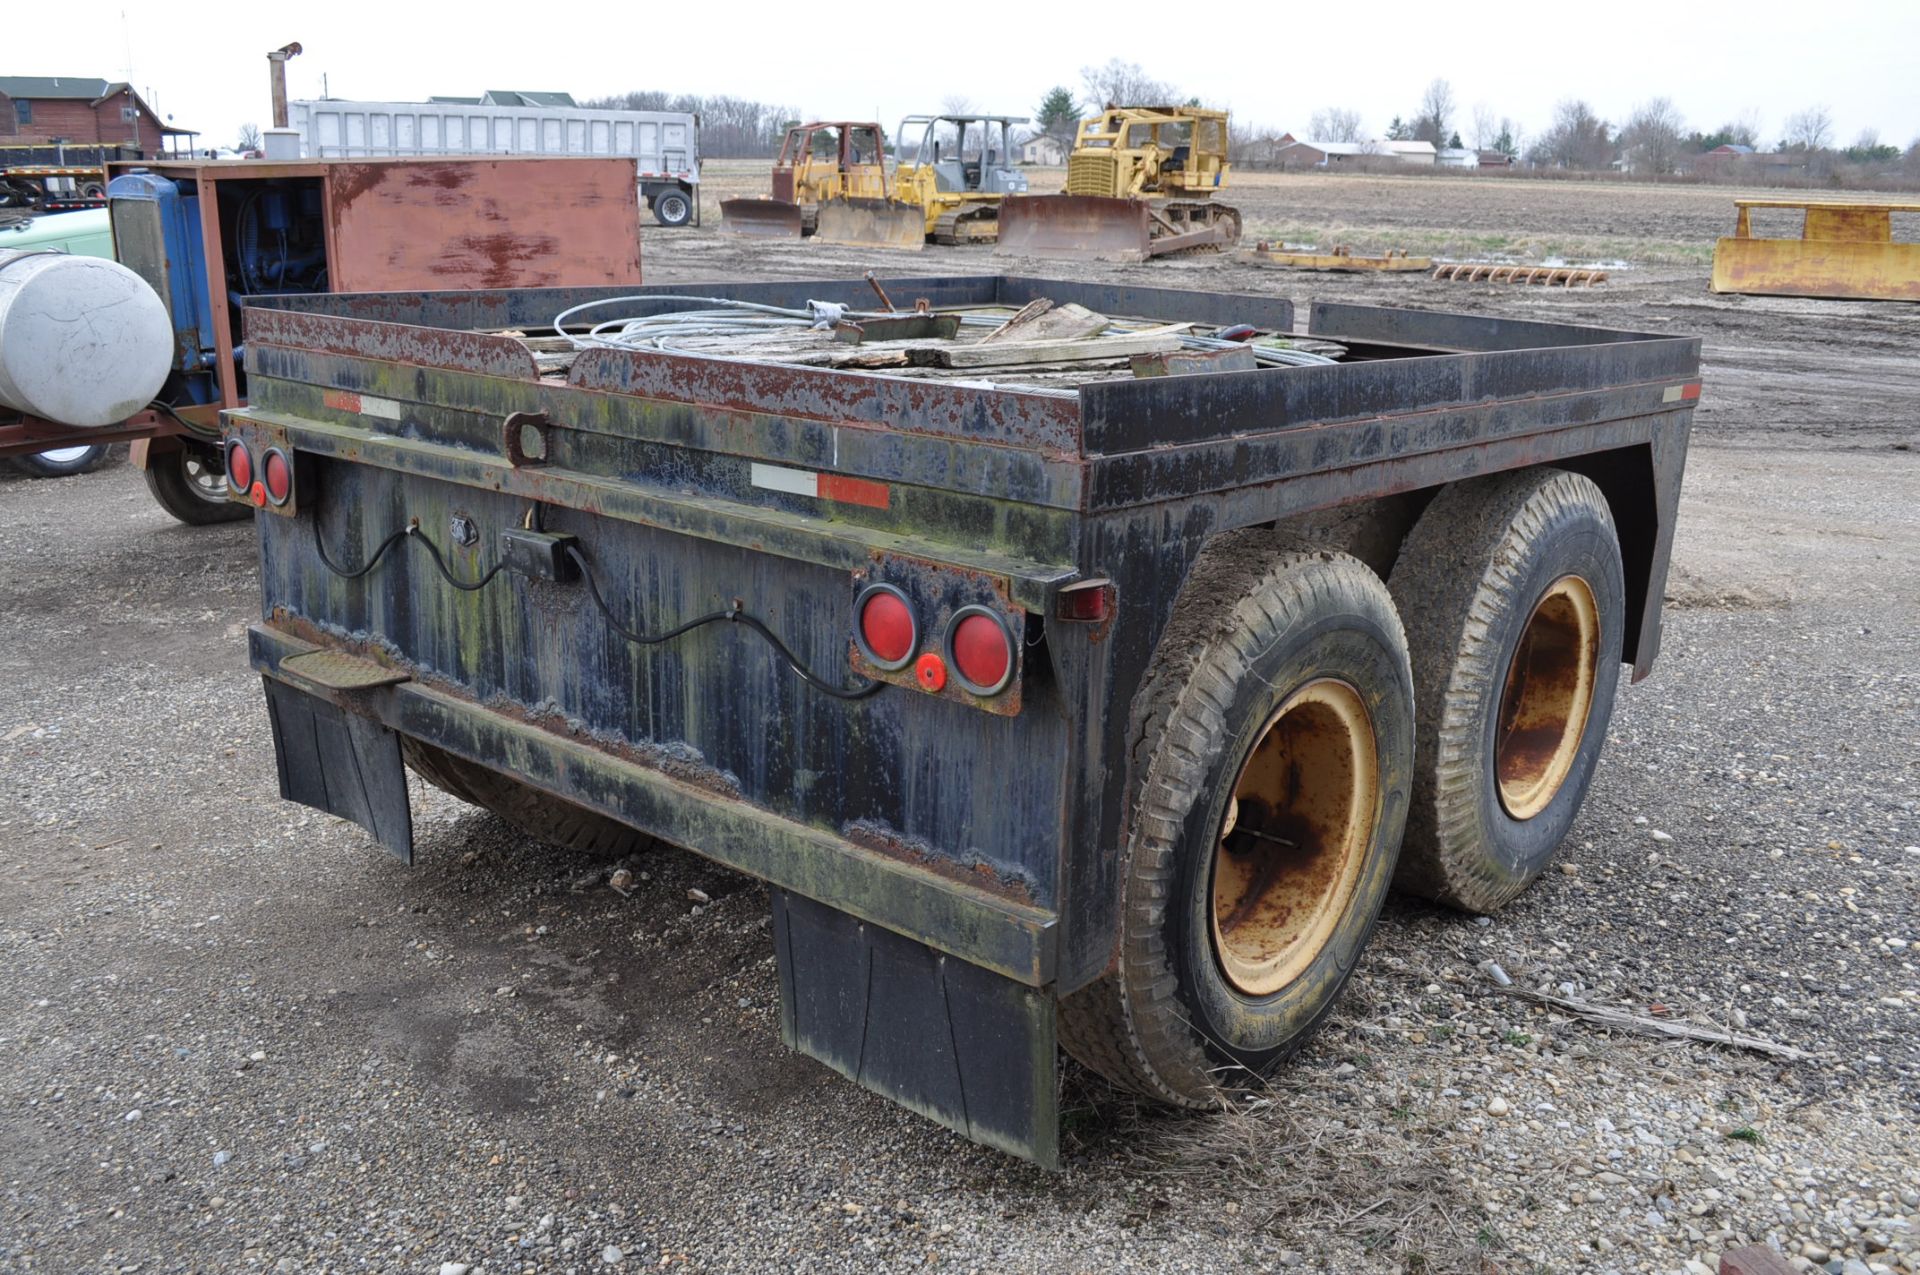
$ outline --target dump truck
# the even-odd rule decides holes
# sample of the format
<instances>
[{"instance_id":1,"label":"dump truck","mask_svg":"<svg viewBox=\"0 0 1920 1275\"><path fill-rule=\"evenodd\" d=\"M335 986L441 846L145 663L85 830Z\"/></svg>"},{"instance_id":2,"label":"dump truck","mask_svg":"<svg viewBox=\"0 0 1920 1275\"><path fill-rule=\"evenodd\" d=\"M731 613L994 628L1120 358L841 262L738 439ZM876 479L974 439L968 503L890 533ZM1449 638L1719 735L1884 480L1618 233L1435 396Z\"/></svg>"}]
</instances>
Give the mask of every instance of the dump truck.
<instances>
[{"instance_id":1,"label":"dump truck","mask_svg":"<svg viewBox=\"0 0 1920 1275\"><path fill-rule=\"evenodd\" d=\"M1166 254L1223 251L1240 242L1242 221L1238 210L1213 199L1228 175L1228 112L1188 106L1110 106L1099 115L1081 121L1069 159L1066 187L1062 194L1008 198L1000 209L999 253L1032 257L1139 262Z\"/></svg>"},{"instance_id":2,"label":"dump truck","mask_svg":"<svg viewBox=\"0 0 1920 1275\"><path fill-rule=\"evenodd\" d=\"M635 161L640 197L661 227L699 225L701 165L699 146L700 117L688 112L625 110L568 106L519 107L445 102L413 103L325 99L290 103L289 126L297 132L303 156L314 159L428 157L438 158L517 155L629 157Z\"/></svg>"},{"instance_id":3,"label":"dump truck","mask_svg":"<svg viewBox=\"0 0 1920 1275\"><path fill-rule=\"evenodd\" d=\"M1201 1109L1262 1083L1322 1022L1362 955L1390 884L1476 913L1497 910L1544 870L1583 804L1627 665L1644 677L1660 645L1661 605L1701 364L1697 338L1316 301L1301 333L1289 299L1002 276L884 280L897 311L860 280L255 298L245 313L249 403L224 415L229 469L253 478L263 592L247 641L266 694L281 796L357 822L402 860L415 854L407 770L539 837L603 855L639 854L657 837L766 882L786 1043L968 1138L1047 1164L1057 1162L1059 1050L1152 1101ZM1020 323L1048 306L1070 314L1081 336L1039 341ZM744 315L750 344L727 351L724 332Z\"/></svg>"}]
</instances>

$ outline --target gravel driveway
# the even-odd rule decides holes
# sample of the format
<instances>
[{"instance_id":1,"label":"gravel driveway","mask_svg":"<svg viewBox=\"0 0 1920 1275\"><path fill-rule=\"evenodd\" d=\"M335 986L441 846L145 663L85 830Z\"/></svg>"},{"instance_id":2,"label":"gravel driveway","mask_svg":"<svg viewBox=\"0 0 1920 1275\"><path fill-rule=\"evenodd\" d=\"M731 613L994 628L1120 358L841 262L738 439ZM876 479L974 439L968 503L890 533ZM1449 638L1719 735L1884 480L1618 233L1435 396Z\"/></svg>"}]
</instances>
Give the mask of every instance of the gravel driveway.
<instances>
[{"instance_id":1,"label":"gravel driveway","mask_svg":"<svg viewBox=\"0 0 1920 1275\"><path fill-rule=\"evenodd\" d=\"M415 780L420 863L405 870L352 827L277 801L266 719L240 634L257 601L251 527L190 530L168 521L125 465L75 480L0 482L0 1269L28 1271L786 1271L1703 1270L1728 1246L1771 1238L1805 1269L1920 1271L1920 585L1920 481L1911 432L1779 445L1790 420L1704 416L1689 474L1665 650L1651 680L1623 692L1610 746L1561 868L1491 923L1395 900L1336 1017L1266 1099L1225 1115L1185 1117L1139 1107L1076 1069L1068 1075L1066 1171L1048 1175L959 1139L782 1050L766 901L758 885L676 851L631 861L634 889L616 893L604 864L533 843ZM1753 1037L1811 1058L1630 1034L1541 1002L1539 995Z\"/></svg>"}]
</instances>

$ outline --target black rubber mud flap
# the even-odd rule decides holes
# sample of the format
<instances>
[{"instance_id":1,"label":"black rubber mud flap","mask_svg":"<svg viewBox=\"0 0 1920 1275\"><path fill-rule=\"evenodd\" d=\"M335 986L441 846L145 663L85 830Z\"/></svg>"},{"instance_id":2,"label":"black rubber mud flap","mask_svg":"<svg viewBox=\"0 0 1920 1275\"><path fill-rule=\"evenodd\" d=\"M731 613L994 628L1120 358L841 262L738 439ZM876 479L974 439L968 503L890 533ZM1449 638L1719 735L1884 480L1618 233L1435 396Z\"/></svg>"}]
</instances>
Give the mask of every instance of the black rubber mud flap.
<instances>
[{"instance_id":1,"label":"black rubber mud flap","mask_svg":"<svg viewBox=\"0 0 1920 1275\"><path fill-rule=\"evenodd\" d=\"M978 1142L1053 1168L1058 1164L1057 1062L1054 1003L1048 995L856 917L786 891L773 890L773 923L782 994L783 1038L789 1046L818 1060L858 1083Z\"/></svg>"},{"instance_id":2,"label":"black rubber mud flap","mask_svg":"<svg viewBox=\"0 0 1920 1275\"><path fill-rule=\"evenodd\" d=\"M270 678L264 679L275 747L281 797L359 823L386 849L409 865L412 860L412 835L408 789L398 734L384 725L342 709L327 701Z\"/></svg>"}]
</instances>

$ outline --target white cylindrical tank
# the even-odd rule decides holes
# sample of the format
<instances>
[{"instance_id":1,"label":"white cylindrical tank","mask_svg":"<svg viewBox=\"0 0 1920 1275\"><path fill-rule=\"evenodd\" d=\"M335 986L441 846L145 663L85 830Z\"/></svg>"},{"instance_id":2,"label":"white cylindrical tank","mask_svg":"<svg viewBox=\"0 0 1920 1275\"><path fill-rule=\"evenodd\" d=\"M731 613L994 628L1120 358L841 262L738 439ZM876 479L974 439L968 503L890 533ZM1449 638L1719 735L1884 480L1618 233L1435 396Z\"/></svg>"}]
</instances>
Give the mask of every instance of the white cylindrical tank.
<instances>
[{"instance_id":1,"label":"white cylindrical tank","mask_svg":"<svg viewBox=\"0 0 1920 1275\"><path fill-rule=\"evenodd\" d=\"M151 287L131 270L107 259L43 252L0 252L0 405L69 426L94 427L115 424L144 409L162 388L173 360L174 338L167 309Z\"/></svg>"}]
</instances>

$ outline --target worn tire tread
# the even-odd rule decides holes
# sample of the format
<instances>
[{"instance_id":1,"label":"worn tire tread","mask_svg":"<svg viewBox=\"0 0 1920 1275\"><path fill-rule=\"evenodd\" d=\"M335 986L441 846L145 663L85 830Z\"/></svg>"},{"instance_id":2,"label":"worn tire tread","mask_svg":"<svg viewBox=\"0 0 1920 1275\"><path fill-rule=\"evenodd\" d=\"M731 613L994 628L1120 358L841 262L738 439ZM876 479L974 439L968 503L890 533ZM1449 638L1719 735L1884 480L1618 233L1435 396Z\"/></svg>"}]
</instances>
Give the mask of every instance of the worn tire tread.
<instances>
[{"instance_id":1,"label":"worn tire tread","mask_svg":"<svg viewBox=\"0 0 1920 1275\"><path fill-rule=\"evenodd\" d=\"M1161 921L1178 888L1178 843L1187 812L1202 799L1211 758L1225 745L1226 719L1239 679L1263 645L1280 639L1294 619L1354 604L1361 592L1387 599L1379 577L1353 557L1253 533L1241 533L1197 564L1159 646L1151 672L1136 701L1130 772L1139 777L1128 825L1120 951L1116 969L1061 1000L1058 1013L1060 1043L1071 1055L1117 1085L1169 1104L1199 1108L1217 1106L1222 1096L1213 1068L1179 1000L1177 976L1162 936ZM1333 998L1294 1040L1297 1049L1332 1005Z\"/></svg>"},{"instance_id":2,"label":"worn tire tread","mask_svg":"<svg viewBox=\"0 0 1920 1275\"><path fill-rule=\"evenodd\" d=\"M1604 494L1588 477L1570 471L1542 467L1455 484L1437 495L1406 538L1388 582L1408 632L1415 688L1416 763L1406 831L1394 885L1397 889L1473 913L1490 914L1516 898L1539 874L1513 877L1499 871L1481 843L1475 794L1485 777L1476 738L1483 720L1473 711L1506 675L1494 625L1522 581L1525 548L1563 515L1577 511L1596 513L1609 529L1615 525Z\"/></svg>"},{"instance_id":3,"label":"worn tire tread","mask_svg":"<svg viewBox=\"0 0 1920 1275\"><path fill-rule=\"evenodd\" d=\"M584 852L616 857L651 849L655 838L617 821L416 739L402 738L402 751L407 765L428 782L462 801L486 809L532 838Z\"/></svg>"}]
</instances>

